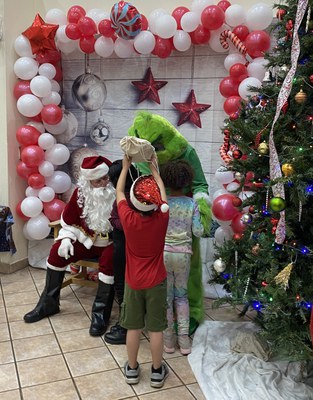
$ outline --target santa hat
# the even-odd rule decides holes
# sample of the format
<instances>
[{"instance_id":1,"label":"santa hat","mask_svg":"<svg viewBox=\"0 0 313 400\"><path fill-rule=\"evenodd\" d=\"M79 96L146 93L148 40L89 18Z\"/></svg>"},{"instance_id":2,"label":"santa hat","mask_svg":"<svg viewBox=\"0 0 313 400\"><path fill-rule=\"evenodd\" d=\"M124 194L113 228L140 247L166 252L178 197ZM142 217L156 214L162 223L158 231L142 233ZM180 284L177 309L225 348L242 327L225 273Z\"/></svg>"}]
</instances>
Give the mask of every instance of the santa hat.
<instances>
[{"instance_id":1,"label":"santa hat","mask_svg":"<svg viewBox=\"0 0 313 400\"><path fill-rule=\"evenodd\" d=\"M103 177L108 174L110 164L112 163L109 160L104 157L100 156L92 156L88 157L85 157L82 162L80 170L81 172L81 176L85 178L87 180L95 180Z\"/></svg>"},{"instance_id":2,"label":"santa hat","mask_svg":"<svg viewBox=\"0 0 313 400\"><path fill-rule=\"evenodd\" d=\"M152 175L143 175L136 179L133 184L130 190L130 199L135 208L140 211L146 212L150 211L155 210L159 207L163 213L167 212L169 208L167 204L162 200L160 190L155 180Z\"/></svg>"}]
</instances>

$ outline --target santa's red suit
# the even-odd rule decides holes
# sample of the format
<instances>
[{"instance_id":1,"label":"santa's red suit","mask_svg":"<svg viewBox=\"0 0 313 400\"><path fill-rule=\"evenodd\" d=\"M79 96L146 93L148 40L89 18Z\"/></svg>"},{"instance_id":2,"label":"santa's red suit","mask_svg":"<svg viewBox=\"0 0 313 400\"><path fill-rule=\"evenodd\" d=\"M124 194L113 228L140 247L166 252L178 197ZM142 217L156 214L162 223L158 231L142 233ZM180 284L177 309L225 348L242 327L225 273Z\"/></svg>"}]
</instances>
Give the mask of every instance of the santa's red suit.
<instances>
[{"instance_id":1,"label":"santa's red suit","mask_svg":"<svg viewBox=\"0 0 313 400\"><path fill-rule=\"evenodd\" d=\"M109 232L105 232L97 233L89 228L87 224L86 219L82 217L83 208L78 206L78 189L75 190L69 202L66 206L62 214L61 221L61 229L55 243L52 247L47 262L47 267L56 270L65 270L69 264L85 258L99 258L99 279L103 282L113 285L113 243L109 237ZM63 238L70 238L74 247L73 254L68 258L60 257L57 253Z\"/></svg>"}]
</instances>

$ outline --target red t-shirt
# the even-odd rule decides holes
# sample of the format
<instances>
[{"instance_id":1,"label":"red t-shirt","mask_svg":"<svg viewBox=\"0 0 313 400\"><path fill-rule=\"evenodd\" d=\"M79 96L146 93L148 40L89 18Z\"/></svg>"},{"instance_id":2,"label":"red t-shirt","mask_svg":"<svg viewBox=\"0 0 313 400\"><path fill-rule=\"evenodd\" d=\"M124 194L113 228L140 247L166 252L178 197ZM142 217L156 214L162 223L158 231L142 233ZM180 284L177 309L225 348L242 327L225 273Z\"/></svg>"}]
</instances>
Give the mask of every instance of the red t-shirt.
<instances>
[{"instance_id":1,"label":"red t-shirt","mask_svg":"<svg viewBox=\"0 0 313 400\"><path fill-rule=\"evenodd\" d=\"M164 263L163 256L165 240L169 216L169 212L164 213L156 211L149 215L142 215L129 207L126 200L123 200L118 203L118 212L123 228L126 240L126 269L125 280L130 287L136 290L151 288L159 284L165 279L167 275Z\"/></svg>"}]
</instances>

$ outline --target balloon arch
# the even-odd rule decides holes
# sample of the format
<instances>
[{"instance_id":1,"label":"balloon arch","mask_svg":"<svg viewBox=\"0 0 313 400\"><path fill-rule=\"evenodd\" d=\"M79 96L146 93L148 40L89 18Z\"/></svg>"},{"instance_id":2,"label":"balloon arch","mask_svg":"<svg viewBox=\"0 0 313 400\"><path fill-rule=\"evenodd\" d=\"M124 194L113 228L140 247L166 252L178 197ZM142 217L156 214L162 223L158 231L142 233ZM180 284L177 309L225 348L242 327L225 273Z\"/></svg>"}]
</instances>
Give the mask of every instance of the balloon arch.
<instances>
[{"instance_id":1,"label":"balloon arch","mask_svg":"<svg viewBox=\"0 0 313 400\"><path fill-rule=\"evenodd\" d=\"M17 129L16 137L21 149L17 170L18 175L29 183L24 198L16 207L17 215L26 221L24 228L24 237L34 240L40 240L48 236L50 232L49 222L59 218L66 203L58 197L71 189L71 178L64 172L56 169L65 163L70 159L70 153L66 145L55 137L70 136L73 129L78 127L73 114L61 107L60 84L62 77L60 62L62 54L69 54L78 49L85 54L96 53L99 57L106 58L114 54L121 58L151 54L160 58L168 58L173 51L185 52L193 45L207 45L216 53L225 53L224 65L229 75L222 80L219 87L220 93L224 98L224 112L235 119L242 102L252 95L250 87L260 87L266 71L266 62L263 54L270 49L271 39L266 30L272 22L273 16L272 10L268 5L260 3L254 5L246 12L242 6L225 1L219 1L216 6L209 0L194 0L189 8L181 6L176 8L170 13L163 9L155 9L147 18L131 4L123 1L114 4L109 12L94 8L88 11L77 5L70 8L67 12L55 8L48 11L44 19L37 13L32 25L16 38L14 48L19 57L14 64L14 72L18 79L14 88L14 95L19 113L29 120ZM233 212L230 205L228 211Z\"/></svg>"}]
</instances>

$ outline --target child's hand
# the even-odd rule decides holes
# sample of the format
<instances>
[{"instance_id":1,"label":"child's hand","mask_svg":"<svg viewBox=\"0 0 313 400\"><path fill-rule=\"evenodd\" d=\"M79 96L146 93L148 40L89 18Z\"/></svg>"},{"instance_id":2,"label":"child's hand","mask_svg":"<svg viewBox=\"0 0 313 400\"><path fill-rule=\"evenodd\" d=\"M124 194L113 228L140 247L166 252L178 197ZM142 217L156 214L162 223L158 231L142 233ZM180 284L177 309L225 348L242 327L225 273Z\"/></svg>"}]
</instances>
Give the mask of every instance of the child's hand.
<instances>
[{"instance_id":1,"label":"child's hand","mask_svg":"<svg viewBox=\"0 0 313 400\"><path fill-rule=\"evenodd\" d=\"M122 163L123 168L129 169L131 165L132 161L132 158L127 156L125 153Z\"/></svg>"},{"instance_id":2,"label":"child's hand","mask_svg":"<svg viewBox=\"0 0 313 400\"><path fill-rule=\"evenodd\" d=\"M150 161L153 165L158 165L158 161L156 153L154 153L151 158Z\"/></svg>"}]
</instances>

